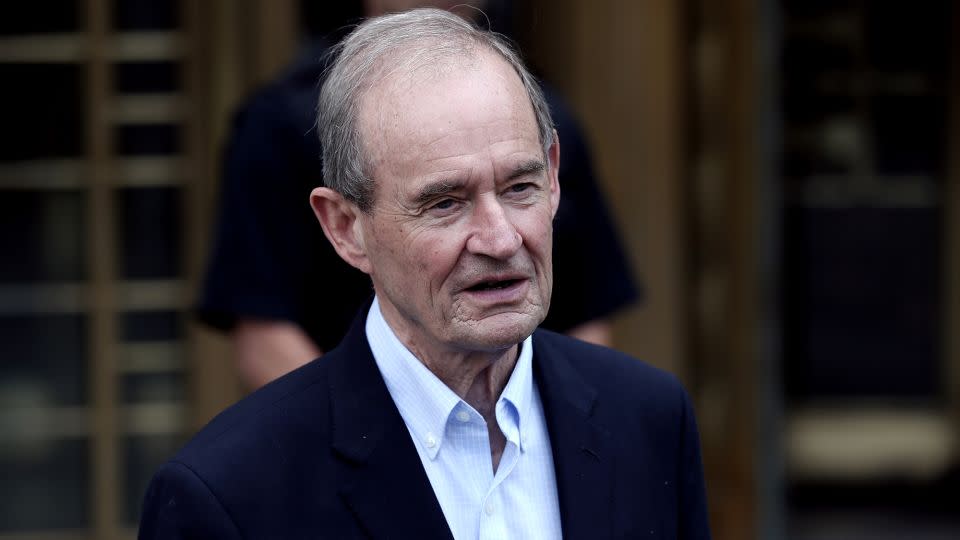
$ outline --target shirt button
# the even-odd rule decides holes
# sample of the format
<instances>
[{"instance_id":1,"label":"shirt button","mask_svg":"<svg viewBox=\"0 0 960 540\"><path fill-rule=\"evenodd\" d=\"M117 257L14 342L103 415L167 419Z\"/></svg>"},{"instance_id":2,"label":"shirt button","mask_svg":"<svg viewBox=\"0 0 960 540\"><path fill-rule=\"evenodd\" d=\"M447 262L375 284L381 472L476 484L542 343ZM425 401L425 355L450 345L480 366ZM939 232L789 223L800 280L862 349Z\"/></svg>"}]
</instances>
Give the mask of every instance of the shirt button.
<instances>
[{"instance_id":1,"label":"shirt button","mask_svg":"<svg viewBox=\"0 0 960 540\"><path fill-rule=\"evenodd\" d=\"M428 434L425 441L427 448L433 448L435 447L437 443L436 439L433 434Z\"/></svg>"},{"instance_id":2,"label":"shirt button","mask_svg":"<svg viewBox=\"0 0 960 540\"><path fill-rule=\"evenodd\" d=\"M488 502L485 507L485 512L488 516L492 516L494 513L494 506L492 502Z\"/></svg>"},{"instance_id":3,"label":"shirt button","mask_svg":"<svg viewBox=\"0 0 960 540\"><path fill-rule=\"evenodd\" d=\"M467 422L470 420L470 416L468 412L464 411L460 411L456 413L456 418L461 422Z\"/></svg>"}]
</instances>

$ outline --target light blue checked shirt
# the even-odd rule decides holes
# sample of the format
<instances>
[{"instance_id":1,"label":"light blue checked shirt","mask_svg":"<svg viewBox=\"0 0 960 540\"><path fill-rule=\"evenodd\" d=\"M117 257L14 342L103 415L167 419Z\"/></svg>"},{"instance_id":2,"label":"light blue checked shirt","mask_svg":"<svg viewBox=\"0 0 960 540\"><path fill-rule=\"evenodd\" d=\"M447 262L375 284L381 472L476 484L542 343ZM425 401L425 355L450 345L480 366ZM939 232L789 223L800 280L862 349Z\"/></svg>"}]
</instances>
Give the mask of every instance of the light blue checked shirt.
<instances>
[{"instance_id":1,"label":"light blue checked shirt","mask_svg":"<svg viewBox=\"0 0 960 540\"><path fill-rule=\"evenodd\" d=\"M454 538L458 540L479 539L561 539L561 525L553 460L541 400L533 382L532 363L532 337L524 341L514 370L496 405L495 412L497 422L507 441L497 470L494 475L486 423L477 411L461 399L417 359L398 339L386 322L375 298L366 321L366 333L374 357L389 391L405 422Z\"/></svg>"}]
</instances>

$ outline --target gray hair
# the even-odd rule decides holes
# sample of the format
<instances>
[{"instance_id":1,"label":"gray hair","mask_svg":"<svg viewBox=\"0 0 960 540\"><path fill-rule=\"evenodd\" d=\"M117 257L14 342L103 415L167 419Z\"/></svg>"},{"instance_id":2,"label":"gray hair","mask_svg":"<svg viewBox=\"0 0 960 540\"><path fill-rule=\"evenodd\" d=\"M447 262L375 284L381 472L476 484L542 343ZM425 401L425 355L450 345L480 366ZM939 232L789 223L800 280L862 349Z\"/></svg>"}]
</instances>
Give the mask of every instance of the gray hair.
<instances>
[{"instance_id":1,"label":"gray hair","mask_svg":"<svg viewBox=\"0 0 960 540\"><path fill-rule=\"evenodd\" d=\"M366 91L377 82L396 70L416 66L435 65L437 61L469 57L484 47L504 59L518 74L533 107L540 138L545 154L554 141L554 127L544 95L535 79L525 67L517 52L503 36L481 29L453 14L437 9L417 9L364 21L331 51L333 62L328 70L320 94L317 119L323 152L323 179L326 186L338 192L365 212L372 210L374 199L374 183L371 177L359 126L359 104Z\"/></svg>"}]
</instances>

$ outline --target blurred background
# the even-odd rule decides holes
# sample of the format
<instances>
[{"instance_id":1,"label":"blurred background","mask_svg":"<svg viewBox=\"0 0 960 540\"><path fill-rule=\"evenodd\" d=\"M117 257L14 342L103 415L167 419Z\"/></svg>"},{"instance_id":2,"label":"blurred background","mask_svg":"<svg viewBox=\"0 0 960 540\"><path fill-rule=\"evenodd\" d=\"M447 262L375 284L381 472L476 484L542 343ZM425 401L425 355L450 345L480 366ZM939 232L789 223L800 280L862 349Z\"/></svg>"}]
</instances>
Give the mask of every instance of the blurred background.
<instances>
[{"instance_id":1,"label":"blurred background","mask_svg":"<svg viewBox=\"0 0 960 540\"><path fill-rule=\"evenodd\" d=\"M694 396L701 428L714 534L716 539L960 539L960 81L960 9L950 0L891 2L844 0L490 0L491 24L514 37L535 69L563 93L584 124L600 179L645 298L616 320L616 347L679 374ZM224 338L197 325L191 312L211 244L221 147L234 107L291 61L306 34L335 30L360 13L359 2L306 0L33 0L0 7L0 220L0 539L117 539L134 537L140 500L152 471L209 418L242 395Z\"/></svg>"}]
</instances>

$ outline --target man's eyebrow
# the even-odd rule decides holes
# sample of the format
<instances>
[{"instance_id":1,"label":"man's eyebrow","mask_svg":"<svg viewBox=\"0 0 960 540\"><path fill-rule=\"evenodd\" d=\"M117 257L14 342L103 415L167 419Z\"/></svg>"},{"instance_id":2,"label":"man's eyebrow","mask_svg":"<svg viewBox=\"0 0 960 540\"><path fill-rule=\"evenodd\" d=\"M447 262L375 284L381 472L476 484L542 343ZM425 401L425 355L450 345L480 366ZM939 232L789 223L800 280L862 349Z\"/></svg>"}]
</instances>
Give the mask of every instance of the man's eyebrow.
<instances>
[{"instance_id":1,"label":"man's eyebrow","mask_svg":"<svg viewBox=\"0 0 960 540\"><path fill-rule=\"evenodd\" d=\"M413 205L419 206L430 202L437 197L451 193L461 189L465 186L465 182L456 180L441 180L439 181L430 183L420 188L413 199ZM531 160L522 163L514 168L507 176L507 180L514 180L530 174L538 173L546 169L543 161L539 160Z\"/></svg>"},{"instance_id":2,"label":"man's eyebrow","mask_svg":"<svg viewBox=\"0 0 960 540\"><path fill-rule=\"evenodd\" d=\"M539 160L531 160L521 164L513 169L507 177L507 180L513 180L528 175L541 172L546 169L543 161Z\"/></svg>"},{"instance_id":3,"label":"man's eyebrow","mask_svg":"<svg viewBox=\"0 0 960 540\"><path fill-rule=\"evenodd\" d=\"M464 183L459 181L443 180L425 185L419 190L413 200L414 204L418 206L429 202L439 196L450 193L462 188Z\"/></svg>"}]
</instances>

